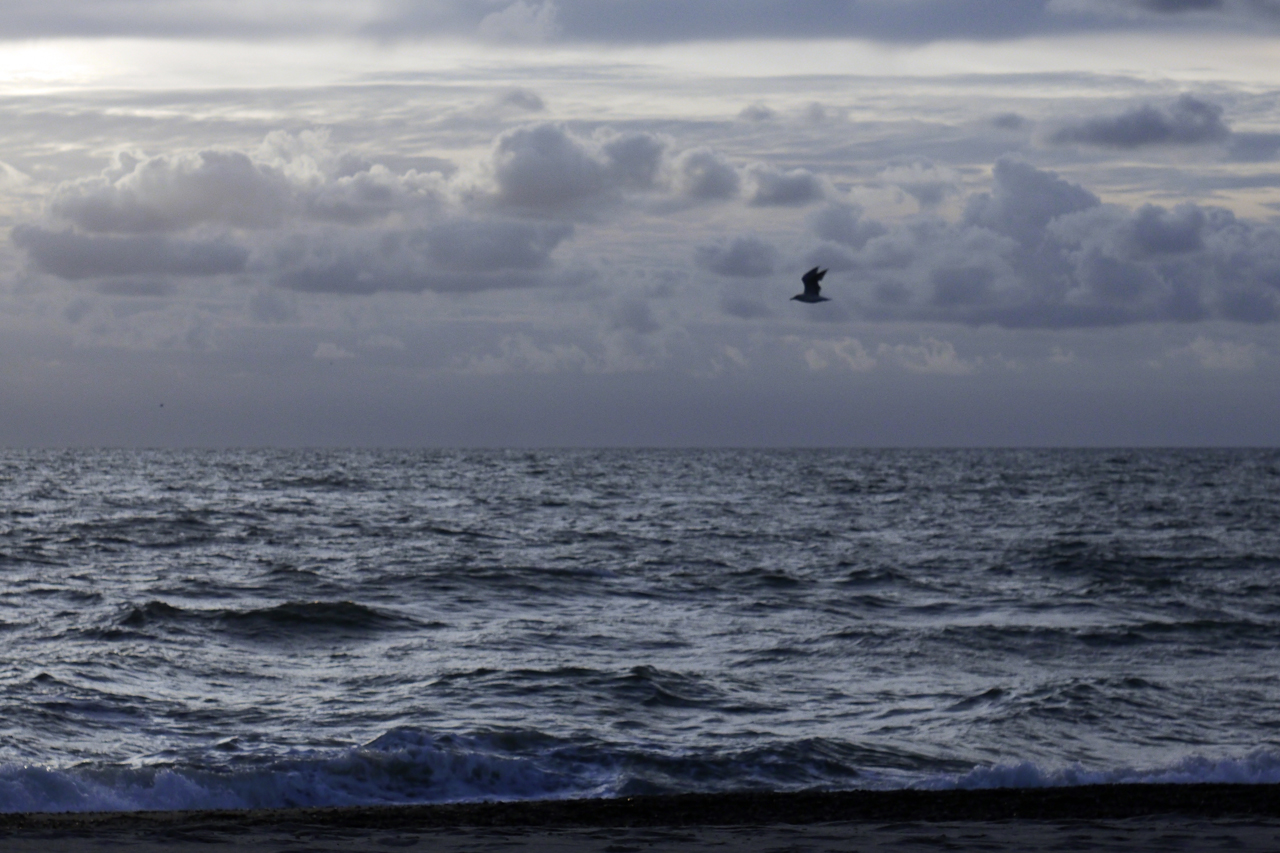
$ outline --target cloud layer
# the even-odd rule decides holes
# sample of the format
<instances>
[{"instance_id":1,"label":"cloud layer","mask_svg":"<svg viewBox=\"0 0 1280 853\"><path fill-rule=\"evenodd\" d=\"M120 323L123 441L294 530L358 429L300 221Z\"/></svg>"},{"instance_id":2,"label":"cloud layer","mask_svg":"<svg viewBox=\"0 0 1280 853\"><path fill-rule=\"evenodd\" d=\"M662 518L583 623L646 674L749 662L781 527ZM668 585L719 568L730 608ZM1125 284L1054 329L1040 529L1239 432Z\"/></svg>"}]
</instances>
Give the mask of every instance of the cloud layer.
<instances>
[{"instance_id":1,"label":"cloud layer","mask_svg":"<svg viewBox=\"0 0 1280 853\"><path fill-rule=\"evenodd\" d=\"M492 41L536 42L554 39L607 42L661 42L710 39L759 38L858 38L902 42L925 42L938 39L994 39L1066 32L1094 32L1110 28L1169 25L1189 16L1199 26L1236 23L1271 24L1280 16L1271 0L970 0L961 6L946 0L738 0L729 15L722 0L652 0L643 4L622 0L437 0L427 3L404 0L355 0L334 5L288 0L267 7L244 0L52 0L46 3L16 5L6 17L5 34L11 38L79 36L220 38L235 37L257 38L308 33L386 38L467 36Z\"/></svg>"},{"instance_id":2,"label":"cloud layer","mask_svg":"<svg viewBox=\"0 0 1280 853\"><path fill-rule=\"evenodd\" d=\"M1280 227L1241 220L1227 209L1187 203L1170 208L1148 203L1135 209L1103 204L1096 195L1057 176L1009 157L994 165L992 190L968 197L961 220L952 222L926 216L894 226L865 223L849 208L828 208L811 219L812 232L846 253L847 267L861 283L863 315L870 318L1045 328L1086 327L1162 321L1189 322L1216 318L1253 323L1274 322L1280 315Z\"/></svg>"}]
</instances>

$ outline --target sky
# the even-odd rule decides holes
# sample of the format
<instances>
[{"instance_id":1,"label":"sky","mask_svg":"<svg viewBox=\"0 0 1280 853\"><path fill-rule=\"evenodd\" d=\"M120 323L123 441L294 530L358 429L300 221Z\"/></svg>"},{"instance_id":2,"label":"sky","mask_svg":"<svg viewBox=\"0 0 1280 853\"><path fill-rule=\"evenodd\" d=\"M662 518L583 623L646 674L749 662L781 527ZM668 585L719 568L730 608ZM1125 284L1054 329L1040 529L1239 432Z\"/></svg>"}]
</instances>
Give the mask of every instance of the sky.
<instances>
[{"instance_id":1,"label":"sky","mask_svg":"<svg viewBox=\"0 0 1280 853\"><path fill-rule=\"evenodd\" d=\"M224 447L907 446L1277 446L1280 432L1280 0L278 0L49 0L5 10L0 36L0 446ZM828 268L820 305L791 301L810 267Z\"/></svg>"}]
</instances>

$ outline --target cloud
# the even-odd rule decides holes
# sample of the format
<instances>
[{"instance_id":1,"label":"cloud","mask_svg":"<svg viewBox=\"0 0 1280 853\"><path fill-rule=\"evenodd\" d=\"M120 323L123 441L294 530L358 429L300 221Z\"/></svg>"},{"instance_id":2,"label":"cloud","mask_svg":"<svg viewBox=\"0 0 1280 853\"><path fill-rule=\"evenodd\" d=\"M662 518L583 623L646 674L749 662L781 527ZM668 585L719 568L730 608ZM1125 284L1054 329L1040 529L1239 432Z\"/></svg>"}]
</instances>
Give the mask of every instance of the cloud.
<instances>
[{"instance_id":1,"label":"cloud","mask_svg":"<svg viewBox=\"0 0 1280 853\"><path fill-rule=\"evenodd\" d=\"M1025 245L1032 245L1042 239L1044 228L1056 217L1098 206L1101 202L1096 195L1049 172L1038 170L1028 164L1003 156L995 162L993 172L994 186L992 192L970 196L965 213L965 221L1017 239Z\"/></svg>"},{"instance_id":2,"label":"cloud","mask_svg":"<svg viewBox=\"0 0 1280 853\"><path fill-rule=\"evenodd\" d=\"M238 151L206 150L191 154L142 158L123 153L98 177L64 183L55 190L50 206L51 212L87 232L126 233L182 231L205 223L249 229L276 228L297 217L355 225L374 221L397 211L432 208L440 203L444 177L412 170L398 176L385 167L331 151L323 134L269 134L256 159Z\"/></svg>"},{"instance_id":3,"label":"cloud","mask_svg":"<svg viewBox=\"0 0 1280 853\"><path fill-rule=\"evenodd\" d=\"M738 196L741 181L737 171L722 154L707 148L696 148L680 153L675 164L677 190L687 197L700 200L723 200Z\"/></svg>"},{"instance_id":4,"label":"cloud","mask_svg":"<svg viewBox=\"0 0 1280 853\"><path fill-rule=\"evenodd\" d=\"M531 4L521 0L517 0L503 10L491 13L482 18L477 28L478 33L484 38L497 41L524 41L533 42L544 41L555 36L559 30L556 20L557 10L555 4L550 1Z\"/></svg>"},{"instance_id":5,"label":"cloud","mask_svg":"<svg viewBox=\"0 0 1280 853\"><path fill-rule=\"evenodd\" d=\"M428 257L445 270L465 272L491 272L505 270L535 270L548 266L550 253L574 231L570 224L551 222L452 220L433 227L414 237L426 243Z\"/></svg>"},{"instance_id":6,"label":"cloud","mask_svg":"<svg viewBox=\"0 0 1280 853\"><path fill-rule=\"evenodd\" d=\"M738 118L744 121L753 122L760 122L773 120L777 116L776 112L765 104L757 102L743 108L738 114Z\"/></svg>"},{"instance_id":7,"label":"cloud","mask_svg":"<svg viewBox=\"0 0 1280 853\"><path fill-rule=\"evenodd\" d=\"M611 325L614 329L631 331L640 334L649 334L658 330L662 327L655 318L648 303L639 299L626 299L617 304L611 314Z\"/></svg>"},{"instance_id":8,"label":"cloud","mask_svg":"<svg viewBox=\"0 0 1280 853\"><path fill-rule=\"evenodd\" d=\"M720 308L726 314L743 319L756 319L771 316L773 312L760 300L733 293L725 293L720 300Z\"/></svg>"},{"instance_id":9,"label":"cloud","mask_svg":"<svg viewBox=\"0 0 1280 853\"><path fill-rule=\"evenodd\" d=\"M807 348L804 354L805 362L811 370L824 370L830 367L838 367L857 373L865 373L875 368L877 361L856 338L846 337L838 340L825 340L813 341Z\"/></svg>"},{"instance_id":10,"label":"cloud","mask_svg":"<svg viewBox=\"0 0 1280 853\"><path fill-rule=\"evenodd\" d=\"M729 13L723 0L649 0L639 3L628 0L556 0L553 21L559 37L574 41L646 43L733 39L836 39L841 38L916 43L947 39L988 40L1064 32L1092 31L1113 25L1114 11L1101 4L1071 4L1042 0L1011 2L1007 0L970 0L961 4L944 0L735 0ZM382 14L368 25L369 31L381 37L403 37L416 34L442 35L474 26L485 7L465 0L435 0L432 4L402 0L385 4ZM536 17L541 5L523 2L488 16L503 36L537 28ZM1114 6L1122 0L1108 0Z\"/></svg>"},{"instance_id":11,"label":"cloud","mask_svg":"<svg viewBox=\"0 0 1280 853\"><path fill-rule=\"evenodd\" d=\"M820 238L860 250L871 239L885 234L887 230L883 224L877 221L864 218L862 208L849 203L831 203L809 215L808 222L810 229Z\"/></svg>"},{"instance_id":12,"label":"cloud","mask_svg":"<svg viewBox=\"0 0 1280 853\"><path fill-rule=\"evenodd\" d=\"M617 185L625 188L642 190L652 187L659 172L667 146L665 141L650 133L632 132L607 137L600 147L606 163L607 174Z\"/></svg>"},{"instance_id":13,"label":"cloud","mask_svg":"<svg viewBox=\"0 0 1280 853\"><path fill-rule=\"evenodd\" d=\"M331 342L321 342L317 346L312 355L313 359L331 361L356 358L353 353Z\"/></svg>"},{"instance_id":14,"label":"cloud","mask_svg":"<svg viewBox=\"0 0 1280 853\"><path fill-rule=\"evenodd\" d=\"M877 350L877 355L883 359L893 361L905 369L914 373L949 375L966 375L974 372L978 362L959 358L953 343L931 338L921 338L919 345L900 344L896 345L881 344Z\"/></svg>"},{"instance_id":15,"label":"cloud","mask_svg":"<svg viewBox=\"0 0 1280 853\"><path fill-rule=\"evenodd\" d=\"M885 227L884 234L844 243L852 267L859 270L860 292L854 299L863 318L1050 328L1101 326L1160 321L1189 322L1212 318L1259 323L1280 320L1280 227L1241 220L1225 209L1185 203L1171 209L1149 204L1134 209L1102 204L1092 193L1057 176L1006 157L995 164L992 191L971 196L959 222L924 216ZM810 230L824 239L855 231L861 221L848 210L832 207L810 216Z\"/></svg>"},{"instance_id":16,"label":"cloud","mask_svg":"<svg viewBox=\"0 0 1280 853\"><path fill-rule=\"evenodd\" d=\"M938 205L949 195L955 192L957 179L953 173L926 160L922 160L904 164L891 165L880 172L880 180L897 187L913 197L923 207L932 207Z\"/></svg>"},{"instance_id":17,"label":"cloud","mask_svg":"<svg viewBox=\"0 0 1280 853\"><path fill-rule=\"evenodd\" d=\"M825 194L823 182L819 177L804 169L797 169L785 172L763 164L757 164L747 171L753 186L748 198L748 203L754 206L802 206L822 199Z\"/></svg>"},{"instance_id":18,"label":"cloud","mask_svg":"<svg viewBox=\"0 0 1280 853\"><path fill-rule=\"evenodd\" d=\"M1150 145L1190 145L1226 141L1232 133L1222 119L1223 108L1185 93L1167 111L1148 104L1113 116L1093 118L1061 128L1051 136L1052 141L1062 143L1079 143L1127 149Z\"/></svg>"},{"instance_id":19,"label":"cloud","mask_svg":"<svg viewBox=\"0 0 1280 853\"><path fill-rule=\"evenodd\" d=\"M544 340L540 341L525 332L503 337L491 351L478 354L457 356L454 360L455 369L464 373L487 374L546 374L568 372L602 374L627 372L653 367L650 355L618 345L618 336L611 336L613 340L582 341L574 343Z\"/></svg>"},{"instance_id":20,"label":"cloud","mask_svg":"<svg viewBox=\"0 0 1280 853\"><path fill-rule=\"evenodd\" d=\"M1151 11L1161 13L1174 13L1220 9L1224 7L1224 0L1133 0L1139 7Z\"/></svg>"},{"instance_id":21,"label":"cloud","mask_svg":"<svg viewBox=\"0 0 1280 853\"><path fill-rule=\"evenodd\" d=\"M442 204L443 177L433 173L420 173L414 170L398 176L381 164L373 164L353 174L339 176L319 183L300 192L303 213L307 218L349 225L359 225L374 222L399 211L432 210Z\"/></svg>"},{"instance_id":22,"label":"cloud","mask_svg":"<svg viewBox=\"0 0 1280 853\"><path fill-rule=\"evenodd\" d=\"M602 139L584 139L574 135L560 124L541 123L512 129L500 135L494 145L491 158L498 198L507 204L530 209L565 210L610 199L623 189L648 189L655 180L666 146L666 142L653 134L635 133L607 136Z\"/></svg>"},{"instance_id":23,"label":"cloud","mask_svg":"<svg viewBox=\"0 0 1280 853\"><path fill-rule=\"evenodd\" d=\"M18 4L7 10L5 33L8 38L112 37L221 38L262 39L275 36L364 36L381 40L443 37L536 42L554 38L579 41L644 43L724 39L814 39L847 38L912 43L949 39L990 40L1069 32L1093 32L1113 26L1117 14L1139 15L1127 28L1172 18L1179 12L1202 12L1196 19L1275 18L1276 6L1267 0L979 0L959 4L949 0L736 0L729 15L723 0L575 0L498 2L470 0L362 0L319 4L305 0L279 0L267 7L251 2L214 0L50 0L37 4Z\"/></svg>"},{"instance_id":24,"label":"cloud","mask_svg":"<svg viewBox=\"0 0 1280 853\"><path fill-rule=\"evenodd\" d=\"M550 255L561 242L573 233L573 227L565 223L512 220L453 219L425 229L349 235L319 234L281 245L272 263L278 285L302 292L365 295L380 292L474 292L483 290L528 288L568 282L555 274Z\"/></svg>"},{"instance_id":25,"label":"cloud","mask_svg":"<svg viewBox=\"0 0 1280 853\"><path fill-rule=\"evenodd\" d=\"M993 116L990 120L990 124L995 127L1004 130L1017 130L1023 128L1029 123L1025 117L1013 112L1007 112Z\"/></svg>"},{"instance_id":26,"label":"cloud","mask_svg":"<svg viewBox=\"0 0 1280 853\"><path fill-rule=\"evenodd\" d=\"M1205 211L1193 204L1181 205L1171 211L1155 205L1148 204L1142 206L1128 221L1127 226L1134 244L1141 252L1150 255L1186 253L1203 248L1203 234L1206 224Z\"/></svg>"},{"instance_id":27,"label":"cloud","mask_svg":"<svg viewBox=\"0 0 1280 853\"><path fill-rule=\"evenodd\" d=\"M61 186L52 199L53 212L89 232L137 232L179 230L210 221L251 228L279 225L291 200L292 186L279 172L252 161L240 152L204 151L194 155L140 159L128 154L118 155L114 164L99 177Z\"/></svg>"},{"instance_id":28,"label":"cloud","mask_svg":"<svg viewBox=\"0 0 1280 853\"><path fill-rule=\"evenodd\" d=\"M1228 159L1240 162L1259 162L1277 159L1280 155L1280 133L1237 132L1232 134L1228 151Z\"/></svg>"},{"instance_id":29,"label":"cloud","mask_svg":"<svg viewBox=\"0 0 1280 853\"><path fill-rule=\"evenodd\" d=\"M95 288L96 292L109 296L148 297L155 297L170 296L176 289L172 283L160 280L150 279L106 279L97 284Z\"/></svg>"},{"instance_id":30,"label":"cloud","mask_svg":"<svg viewBox=\"0 0 1280 853\"><path fill-rule=\"evenodd\" d=\"M516 87L504 92L497 100L498 105L513 107L520 110L531 112L540 112L546 110L546 105L543 99L535 92L526 88Z\"/></svg>"},{"instance_id":31,"label":"cloud","mask_svg":"<svg viewBox=\"0 0 1280 853\"><path fill-rule=\"evenodd\" d=\"M1189 23L1199 27L1206 27L1216 23L1229 25L1242 23L1255 26L1275 21L1280 15L1280 5L1274 0L1049 0L1047 8L1052 11L1066 12L1082 21L1096 15L1097 23L1105 23L1108 19L1123 18L1131 26L1149 21L1175 19L1181 15L1189 18Z\"/></svg>"},{"instance_id":32,"label":"cloud","mask_svg":"<svg viewBox=\"0 0 1280 853\"><path fill-rule=\"evenodd\" d=\"M736 238L728 244L703 245L696 249L694 259L698 266L726 277L761 277L771 274L776 267L777 251L772 245L756 237L744 236Z\"/></svg>"},{"instance_id":33,"label":"cloud","mask_svg":"<svg viewBox=\"0 0 1280 853\"><path fill-rule=\"evenodd\" d=\"M65 279L75 280L98 277L163 275L184 276L206 276L238 273L244 270L249 257L248 249L222 240L179 240L160 235L117 236L94 236L79 234L69 230L56 231L21 223L12 229L11 237L39 269Z\"/></svg>"},{"instance_id":34,"label":"cloud","mask_svg":"<svg viewBox=\"0 0 1280 853\"><path fill-rule=\"evenodd\" d=\"M1189 345L1169 351L1168 355L1174 358L1192 357L1203 369L1215 371L1245 372L1255 369L1259 361L1267 356L1266 350L1254 343L1237 343L1229 341L1214 341L1203 335L1199 335Z\"/></svg>"}]
</instances>

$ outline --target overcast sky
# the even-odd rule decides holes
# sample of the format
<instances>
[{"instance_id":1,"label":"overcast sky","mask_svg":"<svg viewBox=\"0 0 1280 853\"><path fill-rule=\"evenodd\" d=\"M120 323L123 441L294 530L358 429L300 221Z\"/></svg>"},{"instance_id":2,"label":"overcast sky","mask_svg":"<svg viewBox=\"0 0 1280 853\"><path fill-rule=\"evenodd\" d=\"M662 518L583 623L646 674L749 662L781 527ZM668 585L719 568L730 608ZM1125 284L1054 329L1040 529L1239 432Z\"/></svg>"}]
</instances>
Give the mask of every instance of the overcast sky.
<instances>
[{"instance_id":1,"label":"overcast sky","mask_svg":"<svg viewBox=\"0 0 1280 853\"><path fill-rule=\"evenodd\" d=\"M6 10L0 29L0 360L0 446L1278 445L1280 434L1280 0L279 0L49 0ZM828 267L821 305L793 302L803 271Z\"/></svg>"}]
</instances>

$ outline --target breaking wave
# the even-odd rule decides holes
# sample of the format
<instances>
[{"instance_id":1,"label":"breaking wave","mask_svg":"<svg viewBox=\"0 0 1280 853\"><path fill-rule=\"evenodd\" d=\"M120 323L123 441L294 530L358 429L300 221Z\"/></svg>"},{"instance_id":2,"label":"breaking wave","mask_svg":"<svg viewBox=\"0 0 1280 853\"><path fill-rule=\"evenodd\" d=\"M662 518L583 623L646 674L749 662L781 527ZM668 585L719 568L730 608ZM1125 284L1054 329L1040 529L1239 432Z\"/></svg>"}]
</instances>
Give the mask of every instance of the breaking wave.
<instances>
[{"instance_id":1,"label":"breaking wave","mask_svg":"<svg viewBox=\"0 0 1280 853\"><path fill-rule=\"evenodd\" d=\"M1262 750L1237 758L1189 757L1171 767L1098 771L1076 767L1046 768L1030 762L975 768L963 773L928 773L919 757L898 756L900 769L916 763L918 769L862 770L860 762L893 758L846 744L812 740L729 753L674 755L568 742L529 731L493 732L468 736L437 735L413 728L395 729L362 746L326 754L308 753L215 766L76 766L64 768L12 764L0 766L0 812L62 812L278 808L533 800L749 790L948 789L1016 788L1137 783L1280 783L1280 754Z\"/></svg>"}]
</instances>

